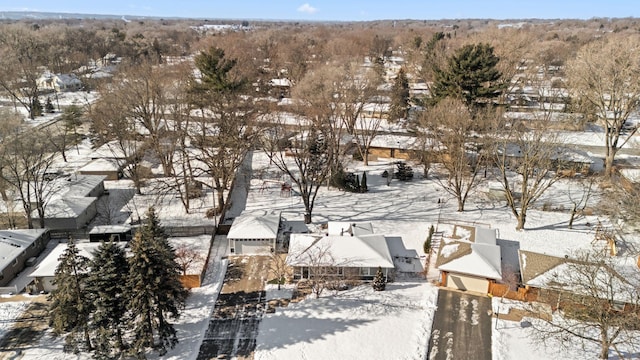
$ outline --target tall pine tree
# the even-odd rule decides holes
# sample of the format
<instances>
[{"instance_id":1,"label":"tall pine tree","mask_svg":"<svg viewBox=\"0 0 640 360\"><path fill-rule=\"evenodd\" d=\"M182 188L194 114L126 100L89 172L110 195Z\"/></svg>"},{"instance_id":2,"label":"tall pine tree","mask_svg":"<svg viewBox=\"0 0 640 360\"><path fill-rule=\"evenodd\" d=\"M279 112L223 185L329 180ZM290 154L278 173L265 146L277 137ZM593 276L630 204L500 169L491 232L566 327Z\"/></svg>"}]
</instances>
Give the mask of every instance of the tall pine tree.
<instances>
[{"instance_id":1,"label":"tall pine tree","mask_svg":"<svg viewBox=\"0 0 640 360\"><path fill-rule=\"evenodd\" d=\"M89 259L81 255L73 240L69 239L66 249L59 258L59 263L55 271L53 283L56 287L49 296L50 306L49 312L50 318L50 326L53 330L54 334L59 335L65 334L65 351L71 351L76 353L82 349L80 345L84 345L84 349L91 350L91 342L88 324L91 311L91 302L85 288L89 264Z\"/></svg>"},{"instance_id":2,"label":"tall pine tree","mask_svg":"<svg viewBox=\"0 0 640 360\"><path fill-rule=\"evenodd\" d=\"M115 242L110 241L102 243L95 253L91 265L92 270L87 280L87 290L90 294L94 310L91 317L90 328L93 334L95 352L94 357L98 359L107 359L120 356L125 348L123 337L125 326L125 316L127 312L126 295L126 281L128 273L128 265L124 248Z\"/></svg>"},{"instance_id":3,"label":"tall pine tree","mask_svg":"<svg viewBox=\"0 0 640 360\"><path fill-rule=\"evenodd\" d=\"M434 68L435 79L432 91L432 99L434 104L447 97L462 99L472 112L477 108L489 104L505 90L505 84L501 81L502 73L496 68L500 58L494 54L493 46L487 44L480 43L467 45L459 49L448 59L446 69Z\"/></svg>"},{"instance_id":4,"label":"tall pine tree","mask_svg":"<svg viewBox=\"0 0 640 360\"><path fill-rule=\"evenodd\" d=\"M132 327L135 337L131 349L134 355L143 358L147 348L153 348L163 355L178 342L175 329L169 319L179 317L180 311L183 307L188 293L179 280L180 274L180 268L175 259L175 252L168 242L168 238L160 224L154 209L150 206L144 224L139 230L130 244L132 255L129 261L130 266L129 271L128 288L130 292L128 296Z\"/></svg>"},{"instance_id":5,"label":"tall pine tree","mask_svg":"<svg viewBox=\"0 0 640 360\"><path fill-rule=\"evenodd\" d=\"M389 116L391 120L404 119L407 117L409 108L409 97L410 95L408 78L403 68L400 68L392 88L390 109L389 110Z\"/></svg>"}]
</instances>

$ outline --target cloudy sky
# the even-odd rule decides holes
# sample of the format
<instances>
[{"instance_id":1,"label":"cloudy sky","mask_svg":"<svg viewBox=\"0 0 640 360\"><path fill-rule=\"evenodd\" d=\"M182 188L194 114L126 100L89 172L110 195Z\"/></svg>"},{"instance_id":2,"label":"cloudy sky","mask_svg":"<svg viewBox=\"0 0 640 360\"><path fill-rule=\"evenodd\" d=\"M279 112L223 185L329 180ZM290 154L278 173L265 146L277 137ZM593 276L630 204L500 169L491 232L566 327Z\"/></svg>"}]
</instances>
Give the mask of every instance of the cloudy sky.
<instances>
[{"instance_id":1,"label":"cloudy sky","mask_svg":"<svg viewBox=\"0 0 640 360\"><path fill-rule=\"evenodd\" d=\"M550 19L555 18L573 18L586 19L594 17L640 17L640 5L636 0L535 0L531 1L511 0L392 0L385 1L373 0L301 0L158 0L154 1L116 0L91 1L83 0L0 0L0 11L34 11L171 17L210 18L327 20L349 21L387 19L427 19L482 18L505 19L536 18Z\"/></svg>"}]
</instances>

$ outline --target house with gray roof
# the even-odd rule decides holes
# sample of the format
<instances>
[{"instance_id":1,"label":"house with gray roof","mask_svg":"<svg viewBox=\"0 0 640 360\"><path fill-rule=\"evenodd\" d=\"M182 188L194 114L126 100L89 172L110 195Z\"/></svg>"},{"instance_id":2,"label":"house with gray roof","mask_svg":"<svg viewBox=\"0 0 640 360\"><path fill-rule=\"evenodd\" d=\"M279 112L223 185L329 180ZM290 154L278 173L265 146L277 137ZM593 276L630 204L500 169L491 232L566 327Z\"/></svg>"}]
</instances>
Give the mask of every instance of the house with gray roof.
<instances>
[{"instance_id":1,"label":"house with gray roof","mask_svg":"<svg viewBox=\"0 0 640 360\"><path fill-rule=\"evenodd\" d=\"M49 239L49 232L45 229L26 229L24 230L0 230L0 287L5 286L11 282L15 277L19 273L25 268L26 263L29 258L38 256L44 249ZM18 292L22 289L16 289Z\"/></svg>"}]
</instances>

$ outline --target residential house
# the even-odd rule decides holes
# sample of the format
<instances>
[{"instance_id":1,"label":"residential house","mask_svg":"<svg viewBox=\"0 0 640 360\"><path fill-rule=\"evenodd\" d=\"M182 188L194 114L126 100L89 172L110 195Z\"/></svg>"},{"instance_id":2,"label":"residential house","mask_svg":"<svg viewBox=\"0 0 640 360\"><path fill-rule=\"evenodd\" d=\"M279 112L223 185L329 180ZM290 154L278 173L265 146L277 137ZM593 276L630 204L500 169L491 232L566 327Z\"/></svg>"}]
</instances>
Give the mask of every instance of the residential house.
<instances>
[{"instance_id":1,"label":"residential house","mask_svg":"<svg viewBox=\"0 0 640 360\"><path fill-rule=\"evenodd\" d=\"M482 227L474 227L455 225L452 236L443 238L436 261L436 267L440 272L440 285L459 290L476 292L485 294L489 292L490 285L502 279L501 250L496 243L496 230Z\"/></svg>"},{"instance_id":2,"label":"residential house","mask_svg":"<svg viewBox=\"0 0 640 360\"><path fill-rule=\"evenodd\" d=\"M523 285L527 292L535 292L546 301L551 301L552 308L557 308L561 306L563 295L569 293L575 295L594 296L611 302L615 310L622 310L633 305L637 306L640 298L640 258L608 258L612 261L600 261L597 255L592 262L585 259L577 259L567 256L561 257L523 250L519 250L520 270ZM604 256L609 256L605 251Z\"/></svg>"},{"instance_id":3,"label":"residential house","mask_svg":"<svg viewBox=\"0 0 640 360\"><path fill-rule=\"evenodd\" d=\"M67 248L67 243L60 243L38 264L36 266L29 276L33 279L34 292L50 292L57 287L52 283L55 277L55 271L58 266L60 257ZM90 242L79 242L75 244L78 250L79 255L83 256L89 259L93 259L94 253L102 243ZM120 245L124 248L127 244L121 241Z\"/></svg>"},{"instance_id":4,"label":"residential house","mask_svg":"<svg viewBox=\"0 0 640 360\"><path fill-rule=\"evenodd\" d=\"M37 85L40 90L49 91L61 92L72 91L76 91L82 89L82 84L81 80L77 78L74 74L55 74L47 71L42 74L36 81Z\"/></svg>"},{"instance_id":5,"label":"residential house","mask_svg":"<svg viewBox=\"0 0 640 360\"><path fill-rule=\"evenodd\" d=\"M389 134L378 134L373 139L369 148L369 152L370 160L374 160L377 158L389 158L406 160L411 157L413 149L417 148L417 138L409 135Z\"/></svg>"},{"instance_id":6,"label":"residential house","mask_svg":"<svg viewBox=\"0 0 640 360\"><path fill-rule=\"evenodd\" d=\"M25 268L27 260L40 254L46 246L49 240L49 231L45 229L27 229L23 230L0 230L0 286L5 286L11 282L15 277L19 273Z\"/></svg>"},{"instance_id":7,"label":"residential house","mask_svg":"<svg viewBox=\"0 0 640 360\"><path fill-rule=\"evenodd\" d=\"M56 196L46 205L44 223L45 227L54 230L75 230L84 228L97 215L97 200L104 192L104 182L105 176L97 175L86 175L74 174L65 179L57 179L64 182L61 190L57 192ZM33 226L39 226L39 218L37 212L34 212L34 216L32 222Z\"/></svg>"},{"instance_id":8,"label":"residential house","mask_svg":"<svg viewBox=\"0 0 640 360\"><path fill-rule=\"evenodd\" d=\"M244 213L235 218L227 236L229 243L230 254L239 255L268 255L272 253L276 250L276 242L278 235L280 224L280 214L257 215Z\"/></svg>"},{"instance_id":9,"label":"residential house","mask_svg":"<svg viewBox=\"0 0 640 360\"><path fill-rule=\"evenodd\" d=\"M291 234L289 242L289 251L285 262L293 268L293 279L307 279L312 278L320 273L325 276L331 276L372 280L379 268L381 268L386 278L392 276L395 268L391 253L384 235L375 234L371 224L361 223L333 223L329 222L326 233L320 234Z\"/></svg>"}]
</instances>

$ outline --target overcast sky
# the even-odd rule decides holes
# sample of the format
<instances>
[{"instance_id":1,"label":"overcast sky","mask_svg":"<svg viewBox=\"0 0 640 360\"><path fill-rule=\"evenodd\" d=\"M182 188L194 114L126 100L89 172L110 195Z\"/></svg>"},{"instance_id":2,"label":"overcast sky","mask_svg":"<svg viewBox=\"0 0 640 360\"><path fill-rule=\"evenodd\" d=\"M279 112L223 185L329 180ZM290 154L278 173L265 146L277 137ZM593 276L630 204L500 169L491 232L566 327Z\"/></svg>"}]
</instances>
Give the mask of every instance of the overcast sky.
<instances>
[{"instance_id":1,"label":"overcast sky","mask_svg":"<svg viewBox=\"0 0 640 360\"><path fill-rule=\"evenodd\" d=\"M595 17L640 17L640 3L636 0L510 0L390 0L386 1L372 0L310 0L306 1L286 0L163 0L149 1L127 0L0 0L0 11L33 11L146 16L204 18L326 20L353 21L385 19L428 19L483 18L504 19L539 18L545 19L560 18L570 18L587 19Z\"/></svg>"}]
</instances>

